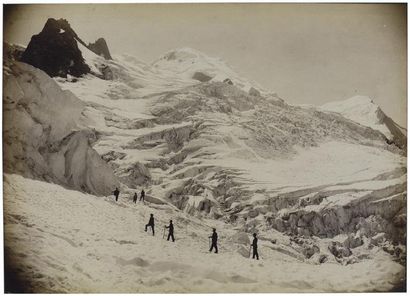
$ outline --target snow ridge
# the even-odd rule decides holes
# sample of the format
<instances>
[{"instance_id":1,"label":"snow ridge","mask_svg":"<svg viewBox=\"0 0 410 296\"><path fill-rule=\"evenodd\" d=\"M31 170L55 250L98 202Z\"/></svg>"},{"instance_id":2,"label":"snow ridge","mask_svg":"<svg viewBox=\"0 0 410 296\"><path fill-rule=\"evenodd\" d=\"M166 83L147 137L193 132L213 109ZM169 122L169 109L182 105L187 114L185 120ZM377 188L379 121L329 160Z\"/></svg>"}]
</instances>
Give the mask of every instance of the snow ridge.
<instances>
[{"instance_id":1,"label":"snow ridge","mask_svg":"<svg viewBox=\"0 0 410 296\"><path fill-rule=\"evenodd\" d=\"M396 142L400 147L405 147L406 137L403 130L387 116L385 114L369 97L363 96L355 96L351 98L343 101L330 102L320 107L322 108L320 109L339 113L345 117L357 122L365 126L371 127L373 129L382 132L388 139Z\"/></svg>"}]
</instances>

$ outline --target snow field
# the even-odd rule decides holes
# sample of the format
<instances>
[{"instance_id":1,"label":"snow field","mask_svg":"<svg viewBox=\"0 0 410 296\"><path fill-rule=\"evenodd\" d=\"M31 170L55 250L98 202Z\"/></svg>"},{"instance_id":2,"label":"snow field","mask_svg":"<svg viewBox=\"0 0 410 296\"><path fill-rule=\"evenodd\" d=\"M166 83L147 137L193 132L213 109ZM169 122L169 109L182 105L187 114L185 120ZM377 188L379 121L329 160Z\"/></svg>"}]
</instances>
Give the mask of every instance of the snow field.
<instances>
[{"instance_id":1,"label":"snow field","mask_svg":"<svg viewBox=\"0 0 410 296\"><path fill-rule=\"evenodd\" d=\"M319 265L311 265L272 249L269 241L260 240L260 253L262 260L258 261L245 258L235 251L239 247L228 239L237 231L220 221L201 220L188 216L169 207L138 203L134 204L127 198L120 194L119 202L115 204L114 197L98 197L64 189L56 185L28 179L15 175L5 175L5 229L6 251L20 268L23 277L32 279L31 287L38 292L229 292L353 291L387 290L392 288L395 280L404 272L404 267L391 261L385 252L374 250L374 259L347 266L331 263ZM220 254L208 253L208 237L211 233L211 227L216 227L219 234ZM174 220L176 242L172 243L162 239L162 228L170 219ZM151 212L156 219L156 233L155 237L143 230Z\"/></svg>"}]
</instances>

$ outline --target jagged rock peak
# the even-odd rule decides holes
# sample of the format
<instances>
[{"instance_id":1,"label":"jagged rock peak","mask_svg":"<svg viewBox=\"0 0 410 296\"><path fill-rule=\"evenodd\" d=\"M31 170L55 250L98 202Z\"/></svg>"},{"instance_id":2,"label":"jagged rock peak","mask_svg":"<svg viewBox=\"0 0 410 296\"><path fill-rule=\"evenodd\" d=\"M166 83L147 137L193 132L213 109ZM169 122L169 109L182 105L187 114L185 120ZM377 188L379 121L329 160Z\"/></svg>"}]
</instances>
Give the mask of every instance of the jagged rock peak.
<instances>
[{"instance_id":1,"label":"jagged rock peak","mask_svg":"<svg viewBox=\"0 0 410 296\"><path fill-rule=\"evenodd\" d=\"M49 17L42 31L38 34L32 36L31 40L22 56L22 61L42 70L52 77L58 76L63 77L67 77L67 74L78 77L90 72L90 67L85 63L81 52L78 47L77 42L84 43L77 35L71 27L67 20L63 19L57 20Z\"/></svg>"},{"instance_id":2,"label":"jagged rock peak","mask_svg":"<svg viewBox=\"0 0 410 296\"><path fill-rule=\"evenodd\" d=\"M109 51L108 46L104 38L99 38L93 43L89 43L88 48L92 51L98 55L102 56L106 59L108 60L112 60L112 58Z\"/></svg>"},{"instance_id":3,"label":"jagged rock peak","mask_svg":"<svg viewBox=\"0 0 410 296\"><path fill-rule=\"evenodd\" d=\"M68 33L73 33L71 34L76 35L74 31L72 29L70 25L66 19L61 19L57 20L53 18L49 18L46 23L42 31L43 32L48 34L59 33L64 33L59 31L63 30Z\"/></svg>"}]
</instances>

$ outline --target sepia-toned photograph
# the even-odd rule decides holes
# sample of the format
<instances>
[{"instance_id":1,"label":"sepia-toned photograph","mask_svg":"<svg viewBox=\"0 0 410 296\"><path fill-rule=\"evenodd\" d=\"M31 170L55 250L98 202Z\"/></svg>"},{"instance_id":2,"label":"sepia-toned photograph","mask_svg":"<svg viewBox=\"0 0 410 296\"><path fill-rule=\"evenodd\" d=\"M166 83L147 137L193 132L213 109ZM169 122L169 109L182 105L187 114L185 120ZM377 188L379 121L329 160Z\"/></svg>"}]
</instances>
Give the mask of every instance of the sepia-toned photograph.
<instances>
[{"instance_id":1,"label":"sepia-toned photograph","mask_svg":"<svg viewBox=\"0 0 410 296\"><path fill-rule=\"evenodd\" d=\"M407 187L407 7L405 3L97 3L3 4L3 209L4 293L297 293L406 292Z\"/></svg>"}]
</instances>

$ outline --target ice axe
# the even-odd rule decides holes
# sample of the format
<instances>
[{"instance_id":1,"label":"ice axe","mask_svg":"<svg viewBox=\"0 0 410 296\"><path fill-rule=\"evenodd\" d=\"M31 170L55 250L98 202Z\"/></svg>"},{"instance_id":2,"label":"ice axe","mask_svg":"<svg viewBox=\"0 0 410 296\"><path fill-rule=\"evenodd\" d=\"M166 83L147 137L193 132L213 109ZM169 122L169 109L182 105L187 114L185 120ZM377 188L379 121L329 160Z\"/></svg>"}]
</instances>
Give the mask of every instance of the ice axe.
<instances>
[{"instance_id":1,"label":"ice axe","mask_svg":"<svg viewBox=\"0 0 410 296\"><path fill-rule=\"evenodd\" d=\"M164 225L163 234L163 239L165 239L165 231L166 227Z\"/></svg>"}]
</instances>

